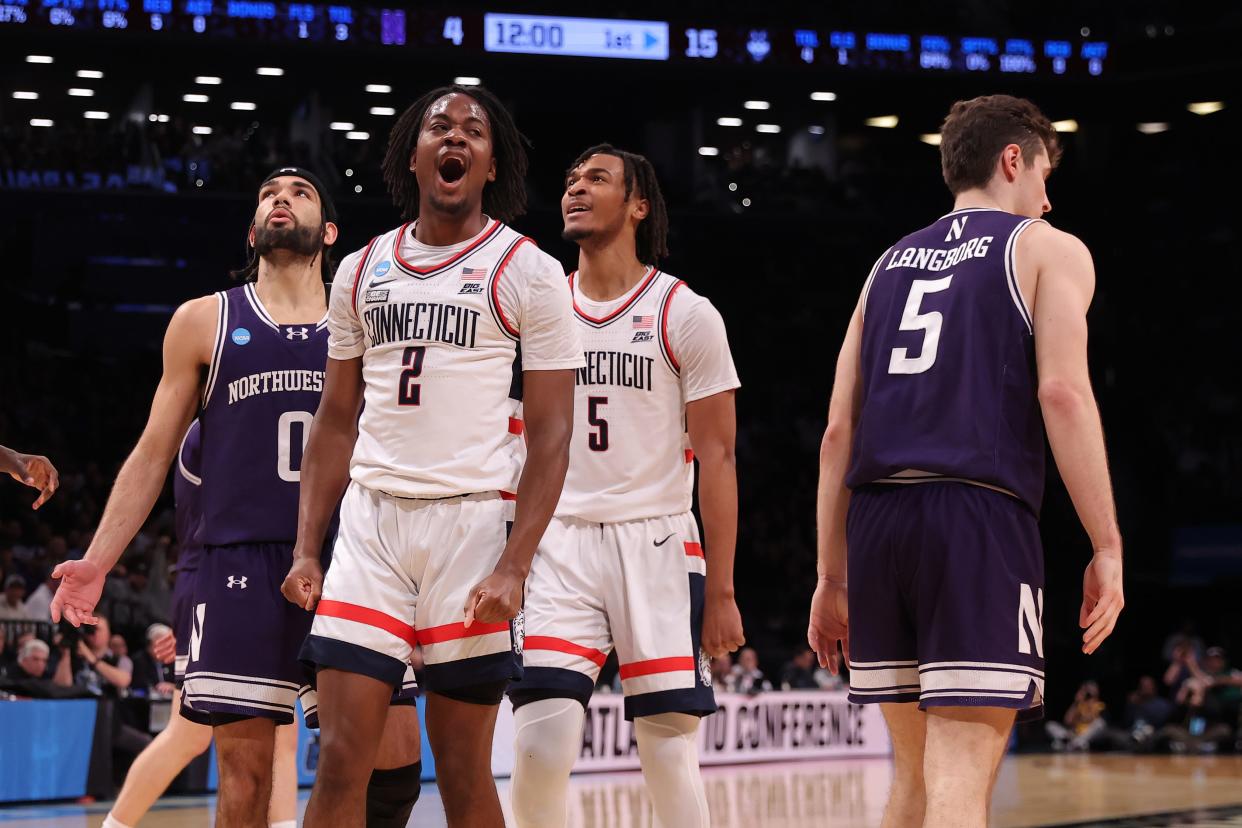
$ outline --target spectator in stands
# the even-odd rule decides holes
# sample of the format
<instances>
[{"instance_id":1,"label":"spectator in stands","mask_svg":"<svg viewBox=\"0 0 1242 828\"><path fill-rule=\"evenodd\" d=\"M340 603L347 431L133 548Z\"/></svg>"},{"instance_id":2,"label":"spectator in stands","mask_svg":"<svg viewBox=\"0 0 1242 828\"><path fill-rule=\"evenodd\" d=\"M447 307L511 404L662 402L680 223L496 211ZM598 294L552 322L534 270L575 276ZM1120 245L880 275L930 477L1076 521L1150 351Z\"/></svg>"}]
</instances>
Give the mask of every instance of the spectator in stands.
<instances>
[{"instance_id":1,"label":"spectator in stands","mask_svg":"<svg viewBox=\"0 0 1242 828\"><path fill-rule=\"evenodd\" d=\"M1220 711L1209 708L1207 694L1208 686L1201 678L1193 677L1183 683L1177 694L1178 713L1173 721L1156 733L1155 741L1156 747L1167 747L1172 753L1213 753L1232 739L1233 731L1232 726L1221 718Z\"/></svg>"},{"instance_id":2,"label":"spectator in stands","mask_svg":"<svg viewBox=\"0 0 1242 828\"><path fill-rule=\"evenodd\" d=\"M0 620L29 620L25 606L26 584L25 580L21 575L14 573L6 577L4 583L4 593L0 601Z\"/></svg>"},{"instance_id":3,"label":"spectator in stands","mask_svg":"<svg viewBox=\"0 0 1242 828\"><path fill-rule=\"evenodd\" d=\"M43 576L40 583L25 601L25 609L27 618L36 621L50 622L50 603L55 591L57 583L51 576L51 566L45 566L42 572ZM63 557L58 559L53 557L51 562L59 562ZM60 541L63 545L63 537Z\"/></svg>"},{"instance_id":4,"label":"spectator in stands","mask_svg":"<svg viewBox=\"0 0 1242 828\"><path fill-rule=\"evenodd\" d=\"M1151 676L1141 676L1135 690L1128 696L1124 724L1131 736L1135 747L1142 748L1149 746L1155 734L1168 723L1175 710L1174 703L1159 694L1156 680Z\"/></svg>"},{"instance_id":5,"label":"spectator in stands","mask_svg":"<svg viewBox=\"0 0 1242 828\"><path fill-rule=\"evenodd\" d=\"M52 674L48 674L50 649L46 643L32 636L20 647L16 664L0 666L0 686L19 695L44 698L68 695L65 691L74 686L68 659L63 659Z\"/></svg>"},{"instance_id":6,"label":"spectator in stands","mask_svg":"<svg viewBox=\"0 0 1242 828\"><path fill-rule=\"evenodd\" d=\"M815 689L837 689L843 686L841 679L817 665L814 653L809 646L803 644L798 647L793 657L782 669L780 684L782 690Z\"/></svg>"},{"instance_id":7,"label":"spectator in stands","mask_svg":"<svg viewBox=\"0 0 1242 828\"><path fill-rule=\"evenodd\" d=\"M150 626L146 632L146 647L133 658L134 662L131 687L144 689L154 694L171 697L174 686L168 679L167 666L156 654L156 643L172 632L171 628L164 624L157 623Z\"/></svg>"},{"instance_id":8,"label":"spectator in stands","mask_svg":"<svg viewBox=\"0 0 1242 828\"><path fill-rule=\"evenodd\" d=\"M1173 644L1168 665L1163 676L1164 683L1175 696L1187 680L1193 677L1198 667L1198 658L1193 643L1182 640Z\"/></svg>"},{"instance_id":9,"label":"spectator in stands","mask_svg":"<svg viewBox=\"0 0 1242 828\"><path fill-rule=\"evenodd\" d=\"M77 643L77 654L82 663L76 674L77 683L97 694L116 697L119 691L128 689L132 681L133 664L127 655L114 653L110 648L111 632L108 619L100 616L99 623L92 632L84 633Z\"/></svg>"},{"instance_id":10,"label":"spectator in stands","mask_svg":"<svg viewBox=\"0 0 1242 828\"><path fill-rule=\"evenodd\" d=\"M721 656L712 659L711 664L712 685L715 693L730 693L735 692L735 685L732 672L733 666L731 655L727 653Z\"/></svg>"},{"instance_id":11,"label":"spectator in stands","mask_svg":"<svg viewBox=\"0 0 1242 828\"><path fill-rule=\"evenodd\" d=\"M1196 677L1204 684L1206 691L1205 704L1211 711L1213 717L1233 727L1237 725L1242 704L1242 672L1229 666L1226 651L1220 647L1209 647L1206 652L1201 668L1196 671Z\"/></svg>"},{"instance_id":12,"label":"spectator in stands","mask_svg":"<svg viewBox=\"0 0 1242 828\"><path fill-rule=\"evenodd\" d=\"M109 577L106 582L104 595L107 601L107 611L115 629L132 639L138 639L152 623L168 621L166 600L162 607L160 599L167 590L163 583L160 588L153 589L150 575L154 567L144 558L137 558L128 561L124 578ZM152 557L156 562L156 581L167 582L167 543L166 538L152 544Z\"/></svg>"},{"instance_id":13,"label":"spectator in stands","mask_svg":"<svg viewBox=\"0 0 1242 828\"><path fill-rule=\"evenodd\" d=\"M1105 735L1107 723L1104 718L1105 704L1099 699L1099 688L1095 681L1087 681L1080 686L1072 703L1065 713L1061 722L1051 721L1046 722L1046 731L1053 741L1053 749L1059 751L1069 750L1080 751L1089 750L1093 741Z\"/></svg>"},{"instance_id":14,"label":"spectator in stands","mask_svg":"<svg viewBox=\"0 0 1242 828\"><path fill-rule=\"evenodd\" d=\"M759 661L757 653L752 647L745 647L739 652L738 662L732 669L732 675L734 686L734 692L752 694L772 690L772 683L767 680L759 666Z\"/></svg>"}]
</instances>

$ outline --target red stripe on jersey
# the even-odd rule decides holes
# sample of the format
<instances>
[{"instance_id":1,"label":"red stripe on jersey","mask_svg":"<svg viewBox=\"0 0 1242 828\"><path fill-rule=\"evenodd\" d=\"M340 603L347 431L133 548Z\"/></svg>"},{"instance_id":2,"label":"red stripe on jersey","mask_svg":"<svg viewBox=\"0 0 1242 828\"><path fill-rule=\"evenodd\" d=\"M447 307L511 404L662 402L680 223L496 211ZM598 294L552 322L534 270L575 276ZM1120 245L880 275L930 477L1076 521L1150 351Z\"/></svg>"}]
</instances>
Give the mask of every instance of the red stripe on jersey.
<instances>
[{"instance_id":1,"label":"red stripe on jersey","mask_svg":"<svg viewBox=\"0 0 1242 828\"><path fill-rule=\"evenodd\" d=\"M597 649L584 646L559 638L548 636L525 636L523 647L523 651L534 650L549 650L562 652L587 659L602 667L607 659L607 654Z\"/></svg>"},{"instance_id":2,"label":"red stripe on jersey","mask_svg":"<svg viewBox=\"0 0 1242 828\"><path fill-rule=\"evenodd\" d=\"M413 626L383 612L358 605L339 601L325 599L320 601L315 614L357 622L380 629L400 638L413 647L417 644L419 635Z\"/></svg>"},{"instance_id":3,"label":"red stripe on jersey","mask_svg":"<svg viewBox=\"0 0 1242 828\"><path fill-rule=\"evenodd\" d=\"M357 317L360 321L360 314L358 310L357 296L362 276L362 272L369 258L371 250L379 237L377 236L371 240L364 251L364 254L355 273L354 282L351 295L351 303Z\"/></svg>"},{"instance_id":4,"label":"red stripe on jersey","mask_svg":"<svg viewBox=\"0 0 1242 828\"><path fill-rule=\"evenodd\" d=\"M498 298L497 291L501 276L508 263L521 245L527 242L533 242L529 237L523 237L516 242L497 268L491 283L491 298L493 306L501 323L512 337L520 337L519 333L511 324L505 315Z\"/></svg>"},{"instance_id":5,"label":"red stripe on jersey","mask_svg":"<svg viewBox=\"0 0 1242 828\"><path fill-rule=\"evenodd\" d=\"M621 665L619 669L620 677L624 680L652 674L680 671L695 671L697 667L694 657L686 656L684 657L675 657L661 658Z\"/></svg>"},{"instance_id":6,"label":"red stripe on jersey","mask_svg":"<svg viewBox=\"0 0 1242 828\"><path fill-rule=\"evenodd\" d=\"M522 435L524 428L524 424L521 419L513 417L508 417L508 433L515 435Z\"/></svg>"},{"instance_id":7,"label":"red stripe on jersey","mask_svg":"<svg viewBox=\"0 0 1242 828\"><path fill-rule=\"evenodd\" d=\"M668 336L668 319L669 311L673 297L680 288L685 285L685 281L678 281L670 290L666 296L661 309L661 333L662 343L665 351L674 368L680 372L680 364L673 353Z\"/></svg>"},{"instance_id":8,"label":"red stripe on jersey","mask_svg":"<svg viewBox=\"0 0 1242 828\"><path fill-rule=\"evenodd\" d=\"M419 274L426 274L444 268L465 257L490 238L498 228L501 222L494 219L485 232L472 244L460 252L440 263L423 268L415 267L404 260L400 253L400 244L410 223L403 225L397 236L394 252L395 257L402 267Z\"/></svg>"},{"instance_id":9,"label":"red stripe on jersey","mask_svg":"<svg viewBox=\"0 0 1242 828\"><path fill-rule=\"evenodd\" d=\"M692 449L687 449L684 451L685 463L689 464L693 462L694 458L694 453Z\"/></svg>"},{"instance_id":10,"label":"red stripe on jersey","mask_svg":"<svg viewBox=\"0 0 1242 828\"><path fill-rule=\"evenodd\" d=\"M576 299L573 300L574 311L584 319L595 324L604 324L615 319L633 305L644 291L649 283L654 279L658 272L656 268L651 267L645 279L634 289L629 298L623 305L604 317L598 319L590 316L582 311L577 304ZM573 294L573 281L578 271L574 271L569 277L571 298Z\"/></svg>"},{"instance_id":11,"label":"red stripe on jersey","mask_svg":"<svg viewBox=\"0 0 1242 828\"><path fill-rule=\"evenodd\" d=\"M686 556L705 558L701 544L696 542L685 542L684 546Z\"/></svg>"},{"instance_id":12,"label":"red stripe on jersey","mask_svg":"<svg viewBox=\"0 0 1242 828\"><path fill-rule=\"evenodd\" d=\"M464 625L464 621L424 629L417 631L418 643L424 645L439 643L501 632L509 632L509 622L485 623L475 621L468 630Z\"/></svg>"},{"instance_id":13,"label":"red stripe on jersey","mask_svg":"<svg viewBox=\"0 0 1242 828\"><path fill-rule=\"evenodd\" d=\"M517 494L501 490L500 493L502 500L507 501L517 501Z\"/></svg>"}]
</instances>

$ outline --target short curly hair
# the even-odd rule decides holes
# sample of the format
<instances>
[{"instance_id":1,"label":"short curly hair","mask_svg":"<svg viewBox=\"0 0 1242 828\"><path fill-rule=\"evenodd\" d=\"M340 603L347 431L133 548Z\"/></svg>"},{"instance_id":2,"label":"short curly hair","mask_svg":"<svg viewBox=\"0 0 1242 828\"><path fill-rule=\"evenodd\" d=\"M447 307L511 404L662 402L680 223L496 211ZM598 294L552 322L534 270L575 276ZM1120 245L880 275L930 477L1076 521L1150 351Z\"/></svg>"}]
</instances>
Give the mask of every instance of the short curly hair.
<instances>
[{"instance_id":1,"label":"short curly hair","mask_svg":"<svg viewBox=\"0 0 1242 828\"><path fill-rule=\"evenodd\" d=\"M944 181L954 195L969 189L985 186L992 177L999 153L1009 144L1018 144L1029 168L1040 149L1045 150L1053 167L1059 163L1062 149L1053 125L1034 103L1026 99L1003 95L991 95L955 102L943 124L940 148Z\"/></svg>"}]
</instances>

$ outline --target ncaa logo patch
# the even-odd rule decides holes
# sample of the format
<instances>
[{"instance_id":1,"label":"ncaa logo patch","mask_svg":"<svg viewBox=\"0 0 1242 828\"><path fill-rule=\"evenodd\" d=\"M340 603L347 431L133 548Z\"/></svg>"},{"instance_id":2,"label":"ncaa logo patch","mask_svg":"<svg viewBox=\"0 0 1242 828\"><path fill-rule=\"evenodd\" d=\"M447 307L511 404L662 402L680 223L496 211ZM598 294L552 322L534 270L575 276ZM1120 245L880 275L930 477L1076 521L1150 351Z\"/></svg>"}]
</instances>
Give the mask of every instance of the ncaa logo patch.
<instances>
[{"instance_id":1,"label":"ncaa logo patch","mask_svg":"<svg viewBox=\"0 0 1242 828\"><path fill-rule=\"evenodd\" d=\"M373 275L377 277L381 277L388 273L391 267L391 262L388 260L384 260L376 265L373 270Z\"/></svg>"},{"instance_id":2,"label":"ncaa logo patch","mask_svg":"<svg viewBox=\"0 0 1242 828\"><path fill-rule=\"evenodd\" d=\"M251 340L251 334L249 330L243 327L235 328L230 336L234 344L241 346L248 344Z\"/></svg>"}]
</instances>

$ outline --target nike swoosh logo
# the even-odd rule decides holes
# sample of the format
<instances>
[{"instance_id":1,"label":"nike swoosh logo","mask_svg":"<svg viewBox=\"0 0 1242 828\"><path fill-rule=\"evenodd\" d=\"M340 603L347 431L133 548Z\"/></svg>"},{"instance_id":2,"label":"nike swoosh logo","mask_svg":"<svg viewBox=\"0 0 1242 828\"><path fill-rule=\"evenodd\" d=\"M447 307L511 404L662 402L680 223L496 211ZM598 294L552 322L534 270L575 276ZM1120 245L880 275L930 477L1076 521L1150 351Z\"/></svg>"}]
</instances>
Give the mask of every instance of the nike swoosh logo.
<instances>
[{"instance_id":1,"label":"nike swoosh logo","mask_svg":"<svg viewBox=\"0 0 1242 828\"><path fill-rule=\"evenodd\" d=\"M380 281L372 281L368 287L378 287L396 281L396 277Z\"/></svg>"},{"instance_id":2,"label":"nike swoosh logo","mask_svg":"<svg viewBox=\"0 0 1242 828\"><path fill-rule=\"evenodd\" d=\"M654 546L659 547L665 543L677 533L672 533L665 537L664 539L654 542Z\"/></svg>"}]
</instances>

